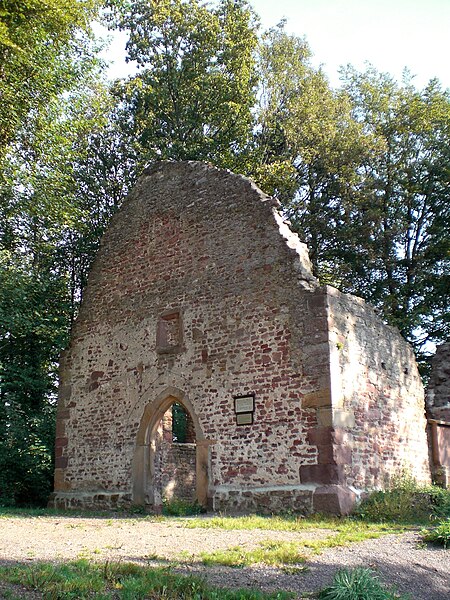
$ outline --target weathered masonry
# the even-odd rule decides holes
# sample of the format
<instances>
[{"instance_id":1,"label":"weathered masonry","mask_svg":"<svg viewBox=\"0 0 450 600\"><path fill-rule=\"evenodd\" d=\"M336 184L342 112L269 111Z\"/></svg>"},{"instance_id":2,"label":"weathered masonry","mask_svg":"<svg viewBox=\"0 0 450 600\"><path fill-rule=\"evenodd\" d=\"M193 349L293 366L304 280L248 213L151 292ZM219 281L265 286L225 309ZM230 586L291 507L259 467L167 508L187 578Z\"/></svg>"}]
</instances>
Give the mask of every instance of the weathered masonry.
<instances>
[{"instance_id":1,"label":"weathered masonry","mask_svg":"<svg viewBox=\"0 0 450 600\"><path fill-rule=\"evenodd\" d=\"M406 469L420 481L430 481L423 390L411 350L396 330L383 324L372 308L359 299L319 285L311 273L307 250L279 215L277 202L260 192L249 180L205 164L160 162L147 169L109 227L94 264L68 349L63 353L57 427L54 505L68 507L105 507L134 504L158 508L165 497L191 499L218 510L327 510L346 513L359 491L383 486L390 476Z\"/></svg>"},{"instance_id":2,"label":"weathered masonry","mask_svg":"<svg viewBox=\"0 0 450 600\"><path fill-rule=\"evenodd\" d=\"M438 347L432 362L432 370L426 396L426 404L428 419L432 472L434 480L444 486L450 487L450 341Z\"/></svg>"}]
</instances>

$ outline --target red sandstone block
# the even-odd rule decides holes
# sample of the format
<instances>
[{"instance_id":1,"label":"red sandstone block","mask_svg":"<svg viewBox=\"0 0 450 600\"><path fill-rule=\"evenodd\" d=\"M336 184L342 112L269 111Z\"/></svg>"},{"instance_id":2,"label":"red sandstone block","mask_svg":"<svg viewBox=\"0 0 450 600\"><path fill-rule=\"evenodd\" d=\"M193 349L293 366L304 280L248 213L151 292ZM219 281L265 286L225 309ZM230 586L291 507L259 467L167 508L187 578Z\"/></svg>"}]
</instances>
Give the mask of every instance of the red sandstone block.
<instances>
[{"instance_id":1,"label":"red sandstone block","mask_svg":"<svg viewBox=\"0 0 450 600\"><path fill-rule=\"evenodd\" d=\"M316 428L309 429L307 433L307 440L309 444L314 445L327 445L331 444L332 438L333 429L330 427L314 427Z\"/></svg>"},{"instance_id":2,"label":"red sandstone block","mask_svg":"<svg viewBox=\"0 0 450 600\"><path fill-rule=\"evenodd\" d=\"M68 463L68 458L66 457L59 457L55 458L55 469L60 469L58 468L64 469L67 467Z\"/></svg>"},{"instance_id":3,"label":"red sandstone block","mask_svg":"<svg viewBox=\"0 0 450 600\"><path fill-rule=\"evenodd\" d=\"M338 465L324 464L319 464L317 465L302 465L299 470L301 483L313 483L336 484L344 481L344 475L342 466Z\"/></svg>"}]
</instances>

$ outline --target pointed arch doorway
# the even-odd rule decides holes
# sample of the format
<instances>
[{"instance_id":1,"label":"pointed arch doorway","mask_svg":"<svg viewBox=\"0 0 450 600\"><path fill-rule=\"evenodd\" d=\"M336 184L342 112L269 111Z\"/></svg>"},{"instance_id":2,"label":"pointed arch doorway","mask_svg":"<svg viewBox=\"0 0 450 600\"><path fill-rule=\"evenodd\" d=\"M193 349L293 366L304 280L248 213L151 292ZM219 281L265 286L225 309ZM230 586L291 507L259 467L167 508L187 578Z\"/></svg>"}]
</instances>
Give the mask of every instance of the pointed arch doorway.
<instances>
[{"instance_id":1,"label":"pointed arch doorway","mask_svg":"<svg viewBox=\"0 0 450 600\"><path fill-rule=\"evenodd\" d=\"M169 499L176 498L195 501L207 508L208 502L209 468L208 451L209 441L205 440L196 414L189 400L181 390L174 388L169 388L146 407L138 430L133 465L133 503L155 509L160 508L164 495ZM183 440L179 438L184 428L186 434Z\"/></svg>"}]
</instances>

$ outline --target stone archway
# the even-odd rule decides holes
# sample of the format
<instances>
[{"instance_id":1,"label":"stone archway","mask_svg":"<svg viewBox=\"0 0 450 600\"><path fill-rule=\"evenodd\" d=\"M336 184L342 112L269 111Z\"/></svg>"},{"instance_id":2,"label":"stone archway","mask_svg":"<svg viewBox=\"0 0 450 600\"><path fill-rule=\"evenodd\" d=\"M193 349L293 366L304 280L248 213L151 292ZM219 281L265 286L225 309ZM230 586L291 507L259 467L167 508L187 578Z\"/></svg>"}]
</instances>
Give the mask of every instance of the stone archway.
<instances>
[{"instance_id":1,"label":"stone archway","mask_svg":"<svg viewBox=\"0 0 450 600\"><path fill-rule=\"evenodd\" d=\"M208 501L208 485L209 481L208 452L209 441L205 440L196 414L186 394L179 389L169 387L153 401L147 404L142 417L137 435L133 464L133 504L157 508L161 502L159 490L159 483L155 469L155 460L157 449L156 443L158 428L164 416L173 404L180 404L188 415L192 422L195 433L195 493L197 502L206 508Z\"/></svg>"}]
</instances>

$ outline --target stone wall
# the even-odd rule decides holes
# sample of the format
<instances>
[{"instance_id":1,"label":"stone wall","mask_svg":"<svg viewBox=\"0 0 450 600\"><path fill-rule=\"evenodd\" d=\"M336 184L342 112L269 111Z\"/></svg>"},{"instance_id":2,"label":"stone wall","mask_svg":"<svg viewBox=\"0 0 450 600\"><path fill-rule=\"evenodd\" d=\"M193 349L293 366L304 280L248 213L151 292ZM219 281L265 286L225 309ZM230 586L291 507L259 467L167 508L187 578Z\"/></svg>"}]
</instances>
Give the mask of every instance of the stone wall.
<instances>
[{"instance_id":1,"label":"stone wall","mask_svg":"<svg viewBox=\"0 0 450 600\"><path fill-rule=\"evenodd\" d=\"M201 163L159 163L144 172L137 186L111 222L93 267L69 347L62 357L56 445L55 504L94 504L99 495L112 504L136 502L157 505L155 455L157 425L172 401L180 402L190 414L196 429L196 498L217 509L292 509L304 512L327 505L330 484L339 497L337 510L345 512L349 497L348 484L364 487L382 481L384 465L388 474L407 461L422 464L420 405L423 400L409 349L360 301L319 286L311 273L307 251L280 216L277 203L260 192L249 180ZM243 396L254 397L254 411L248 424L238 425L234 399ZM380 350L372 357L374 334L379 337ZM385 428L386 432L375 436L374 427ZM381 458L375 461L370 452L379 452Z\"/></svg>"},{"instance_id":2,"label":"stone wall","mask_svg":"<svg viewBox=\"0 0 450 600\"><path fill-rule=\"evenodd\" d=\"M433 476L436 482L450 488L450 341L439 346L431 362L431 374L426 395L426 404L429 423L429 436L431 444L431 453Z\"/></svg>"},{"instance_id":3,"label":"stone wall","mask_svg":"<svg viewBox=\"0 0 450 600\"><path fill-rule=\"evenodd\" d=\"M436 420L450 422L450 341L439 346L431 362L431 374L427 390L426 400L427 410L429 417Z\"/></svg>"},{"instance_id":4,"label":"stone wall","mask_svg":"<svg viewBox=\"0 0 450 600\"><path fill-rule=\"evenodd\" d=\"M330 352L331 362L333 422L335 430L339 432L340 445L335 448L336 460L342 462L345 482L358 489L382 488L393 477L405 473L424 483L430 482L430 473L424 404L424 391L412 349L395 328L385 325L372 307L359 298L341 293L333 288L327 287L327 300L329 311Z\"/></svg>"}]
</instances>

